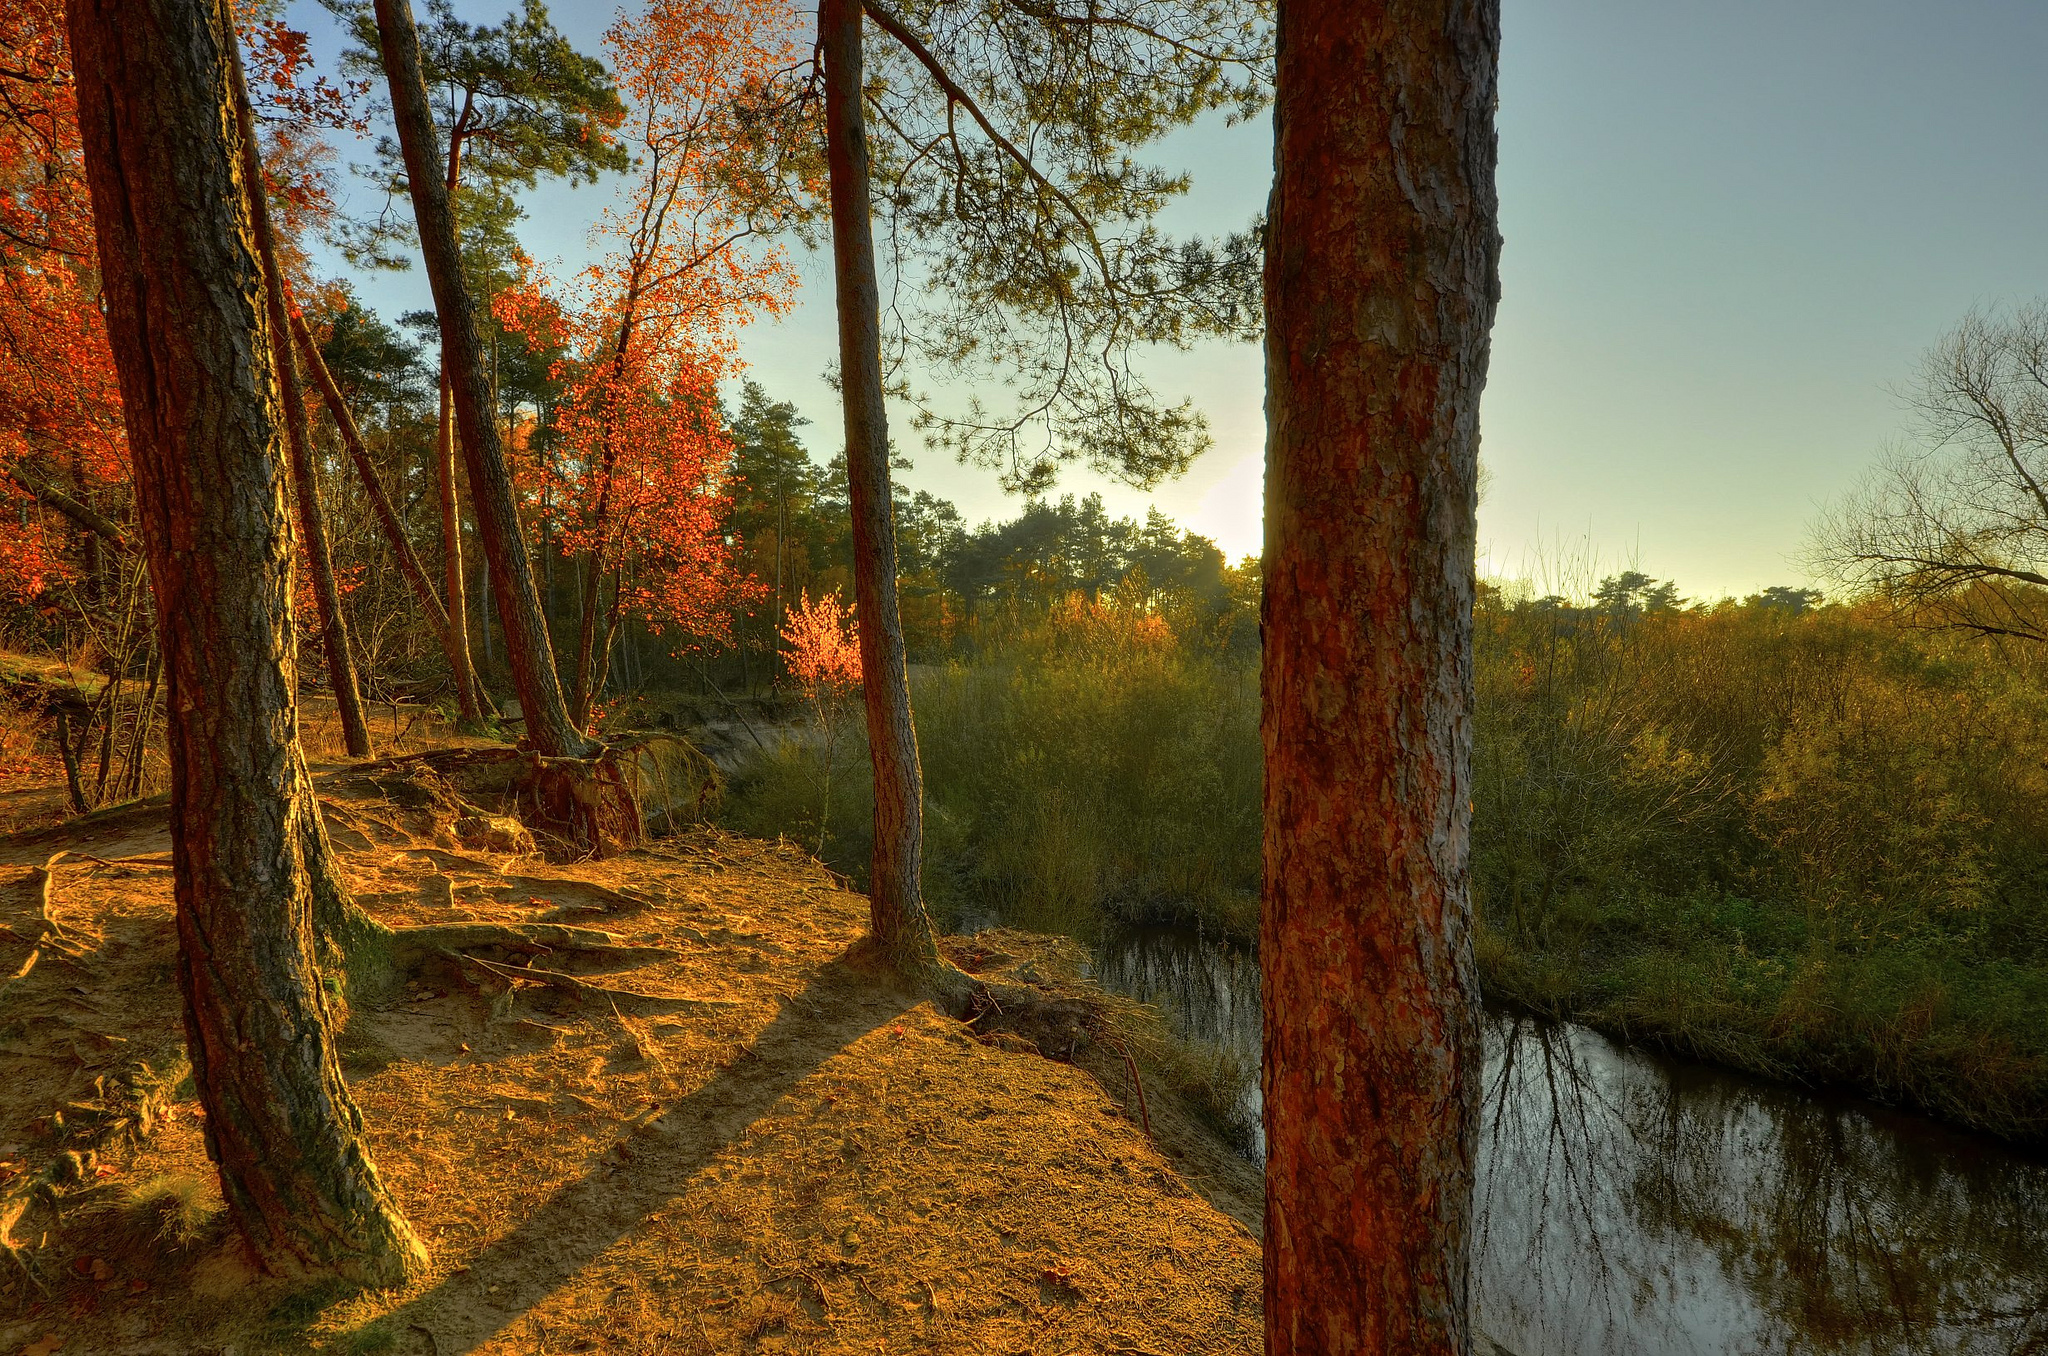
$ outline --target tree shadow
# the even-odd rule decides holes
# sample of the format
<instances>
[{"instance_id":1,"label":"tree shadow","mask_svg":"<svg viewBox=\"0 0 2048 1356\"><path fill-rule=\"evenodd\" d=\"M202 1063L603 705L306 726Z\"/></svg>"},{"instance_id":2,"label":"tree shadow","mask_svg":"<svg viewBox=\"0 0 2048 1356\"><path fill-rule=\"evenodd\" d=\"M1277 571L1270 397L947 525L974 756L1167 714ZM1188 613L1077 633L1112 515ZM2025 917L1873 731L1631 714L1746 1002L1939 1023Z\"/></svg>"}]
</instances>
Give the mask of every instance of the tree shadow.
<instances>
[{"instance_id":1,"label":"tree shadow","mask_svg":"<svg viewBox=\"0 0 2048 1356\"><path fill-rule=\"evenodd\" d=\"M822 1064L870 1032L902 1015L919 1000L898 991L848 953L820 968L807 990L784 1001L782 1010L746 1049L702 1085L626 1136L626 1161L566 1185L519 1225L430 1290L346 1335L344 1342L376 1331L426 1335L436 1356L471 1352L503 1331L686 1189L691 1179Z\"/></svg>"}]
</instances>

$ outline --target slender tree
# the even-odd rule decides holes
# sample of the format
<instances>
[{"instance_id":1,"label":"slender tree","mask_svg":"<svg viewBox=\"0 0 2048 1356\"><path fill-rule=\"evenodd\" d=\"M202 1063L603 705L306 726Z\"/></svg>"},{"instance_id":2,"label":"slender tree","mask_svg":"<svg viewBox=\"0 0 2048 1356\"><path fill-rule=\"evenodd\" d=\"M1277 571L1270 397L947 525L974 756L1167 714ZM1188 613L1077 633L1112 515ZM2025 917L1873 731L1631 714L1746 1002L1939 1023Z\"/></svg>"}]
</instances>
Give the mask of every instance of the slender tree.
<instances>
[{"instance_id":1,"label":"slender tree","mask_svg":"<svg viewBox=\"0 0 2048 1356\"><path fill-rule=\"evenodd\" d=\"M395 1284L421 1267L425 1257L377 1177L337 1061L314 949L315 883L335 889L297 741L291 575L292 528L284 493L287 451L234 103L232 15L221 0L75 0L69 11L79 114L144 545L160 617L168 695L176 920L188 1052L229 1211L260 1263L281 1274Z\"/></svg>"},{"instance_id":2,"label":"slender tree","mask_svg":"<svg viewBox=\"0 0 2048 1356\"><path fill-rule=\"evenodd\" d=\"M492 392L478 326L478 313L459 245L450 196L439 170L441 160L421 64L419 43L409 0L377 0L374 14L423 255L441 329L443 360L452 393L457 427L506 642L506 651L530 741L541 753L557 757L583 755L591 745L569 716L520 523L500 427L492 413ZM451 599L451 625L461 625Z\"/></svg>"},{"instance_id":3,"label":"slender tree","mask_svg":"<svg viewBox=\"0 0 2048 1356\"><path fill-rule=\"evenodd\" d=\"M1268 1353L1466 1353L1471 1346L1468 1306L1471 1195L1480 1063L1468 878L1477 421L1498 289L1494 127L1498 0L1280 0L1275 171L1267 240L1268 449L1263 656L1264 820L1264 1109L1268 1155L1264 1265Z\"/></svg>"},{"instance_id":4,"label":"slender tree","mask_svg":"<svg viewBox=\"0 0 2048 1356\"><path fill-rule=\"evenodd\" d=\"M879 290L875 272L869 156L862 103L864 87L861 0L820 0L819 37L825 72L826 128L842 399L854 550L854 577L864 698L874 777L874 834L869 886L872 934L888 962L908 974L931 970L939 965L934 934L921 896L922 774L911 712L899 600L881 347Z\"/></svg>"},{"instance_id":5,"label":"slender tree","mask_svg":"<svg viewBox=\"0 0 2048 1356\"><path fill-rule=\"evenodd\" d=\"M1251 237L1212 246L1167 239L1152 220L1188 181L1141 165L1134 148L1215 109L1249 112L1262 101L1263 7L1222 0L1101 0L1084 8L997 0L937 0L901 14L879 0L820 0L818 20L855 585L874 783L875 831L869 884L873 931L885 954L903 969L942 972L921 895L922 788L897 587L898 560L885 400L889 362L914 360L1015 390L1014 408L949 407L918 397L915 421L936 444L1002 472L1010 488L1042 491L1061 464L1077 459L1145 488L1184 469L1208 443L1205 423L1188 403L1163 407L1133 370L1133 349L1218 335L1246 337L1256 328ZM890 313L905 320L885 335L873 221L877 202L884 204L890 258L920 269L918 304L893 291ZM875 54L882 78L868 76L863 20L883 34ZM879 153L870 144L876 125L887 133Z\"/></svg>"},{"instance_id":6,"label":"slender tree","mask_svg":"<svg viewBox=\"0 0 2048 1356\"><path fill-rule=\"evenodd\" d=\"M380 529L400 565L401 572L442 644L453 671L457 664L456 637L451 634L448 613L413 548L396 506L392 503L347 400L326 361L303 314L294 312L290 318L301 355L320 390L344 448L356 469Z\"/></svg>"}]
</instances>

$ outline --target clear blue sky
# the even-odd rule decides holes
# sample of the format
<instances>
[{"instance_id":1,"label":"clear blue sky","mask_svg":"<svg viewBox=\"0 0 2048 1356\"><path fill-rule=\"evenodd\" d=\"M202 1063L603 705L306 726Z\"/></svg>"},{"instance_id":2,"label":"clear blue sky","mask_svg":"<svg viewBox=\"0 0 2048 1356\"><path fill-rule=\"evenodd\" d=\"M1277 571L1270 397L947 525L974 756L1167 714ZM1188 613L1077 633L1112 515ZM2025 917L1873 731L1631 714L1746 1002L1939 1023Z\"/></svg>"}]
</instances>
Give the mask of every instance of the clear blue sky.
<instances>
[{"instance_id":1,"label":"clear blue sky","mask_svg":"<svg viewBox=\"0 0 2048 1356\"><path fill-rule=\"evenodd\" d=\"M1504 293L1481 424L1489 481L1481 513L1483 568L1506 575L1631 563L1703 597L1800 579L1796 558L1817 507L1850 487L1904 420L1893 388L1909 379L1919 353L1970 308L2048 295L2048 3L2028 0L1506 0L1500 118ZM1263 428L1259 357L1251 348L1161 355L1150 367L1161 390L1192 395L1211 420L1217 446L1183 479L1150 499L1233 554L1257 550ZM822 378L833 345L829 279L819 261L806 261L803 303L788 321L755 328L743 344L755 378L813 418L809 441L822 456L838 434L834 399ZM1238 229L1264 201L1270 173L1270 129L1196 128L1160 148L1159 159L1196 170L1196 191L1174 219L1189 230ZM575 260L604 188L545 191L529 203L533 251ZM910 482L953 499L971 520L1015 512L989 476L920 451ZM592 51L612 7L557 4L557 23ZM424 303L418 274L368 283L364 297L388 312ZM1075 473L1062 489L1102 489L1117 511L1141 513L1147 498ZM291 13L332 52L325 13L302 2ZM464 13L494 18L502 3L464 0Z\"/></svg>"}]
</instances>

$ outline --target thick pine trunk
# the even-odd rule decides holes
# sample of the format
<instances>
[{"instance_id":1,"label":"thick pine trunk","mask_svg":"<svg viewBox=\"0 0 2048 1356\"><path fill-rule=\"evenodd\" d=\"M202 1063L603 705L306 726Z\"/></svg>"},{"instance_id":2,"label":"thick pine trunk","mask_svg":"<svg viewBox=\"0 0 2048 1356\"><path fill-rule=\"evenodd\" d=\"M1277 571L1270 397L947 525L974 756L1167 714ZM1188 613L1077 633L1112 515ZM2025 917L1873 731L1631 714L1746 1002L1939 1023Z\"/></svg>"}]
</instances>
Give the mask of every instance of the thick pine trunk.
<instances>
[{"instance_id":1,"label":"thick pine trunk","mask_svg":"<svg viewBox=\"0 0 2048 1356\"><path fill-rule=\"evenodd\" d=\"M498 604L507 657L531 744L541 753L557 757L583 756L592 746L570 720L543 617L518 514L504 444L490 409L490 393L474 301L460 254L449 193L445 184L421 66L418 38L409 0L374 0L375 17L427 273L441 327L443 352L477 524ZM467 626L450 599L451 625Z\"/></svg>"},{"instance_id":2,"label":"thick pine trunk","mask_svg":"<svg viewBox=\"0 0 2048 1356\"><path fill-rule=\"evenodd\" d=\"M453 402L446 361L441 368L435 463L443 548L444 580L447 602L447 652L457 689L460 720L466 729L480 725L482 714L478 683L469 640L467 590L461 539L461 516L457 474Z\"/></svg>"},{"instance_id":3,"label":"thick pine trunk","mask_svg":"<svg viewBox=\"0 0 2048 1356\"><path fill-rule=\"evenodd\" d=\"M259 1261L273 1272L389 1284L415 1273L426 1260L367 1158L358 1114L339 1072L314 952L313 879L323 876L317 815L297 747L291 607L292 529L284 492L286 451L258 258L241 177L230 73L235 28L224 0L76 0L69 8L81 130L98 231L110 343L117 362L134 471L137 513L164 636L177 933L188 1051L228 1209Z\"/></svg>"},{"instance_id":4,"label":"thick pine trunk","mask_svg":"<svg viewBox=\"0 0 2048 1356\"><path fill-rule=\"evenodd\" d=\"M1267 252L1268 453L1263 662L1264 818L1264 1112L1268 1143L1265 1263L1268 1353L1465 1353L1471 1345L1468 1305L1472 1168L1481 1069L1468 878L1471 655L1478 416L1498 287L1494 117L1498 0L1280 0L1276 157Z\"/></svg>"},{"instance_id":5,"label":"thick pine trunk","mask_svg":"<svg viewBox=\"0 0 2048 1356\"><path fill-rule=\"evenodd\" d=\"M939 965L933 931L921 897L922 799L921 770L909 698L906 655L897 592L897 560L880 347L880 315L874 253L869 167L863 105L862 9L859 0L820 0L819 37L825 64L826 124L840 360L853 543L855 593L864 695L874 782L874 832L869 889L872 932L884 956L907 973Z\"/></svg>"},{"instance_id":6,"label":"thick pine trunk","mask_svg":"<svg viewBox=\"0 0 2048 1356\"><path fill-rule=\"evenodd\" d=\"M312 574L322 643L346 750L351 757L368 758L373 750L350 651L346 621L333 568L313 457L311 431L293 350L289 314L275 236L269 215L253 115L237 56L234 75L236 114L244 158L243 169L255 238L264 275L266 312L271 334L273 364L284 409L291 459L293 491L304 548Z\"/></svg>"}]
</instances>

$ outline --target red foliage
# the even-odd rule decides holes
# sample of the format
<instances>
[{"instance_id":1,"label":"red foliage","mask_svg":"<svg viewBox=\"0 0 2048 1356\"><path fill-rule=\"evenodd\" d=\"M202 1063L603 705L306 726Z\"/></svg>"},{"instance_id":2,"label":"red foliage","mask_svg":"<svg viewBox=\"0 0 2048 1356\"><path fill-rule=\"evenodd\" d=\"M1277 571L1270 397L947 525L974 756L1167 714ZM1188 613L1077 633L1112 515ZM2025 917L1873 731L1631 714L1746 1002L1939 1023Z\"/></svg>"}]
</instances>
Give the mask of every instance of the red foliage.
<instances>
[{"instance_id":1,"label":"red foliage","mask_svg":"<svg viewBox=\"0 0 2048 1356\"><path fill-rule=\"evenodd\" d=\"M805 592L799 604L788 612L780 634L789 647L785 655L791 674L811 699L822 702L850 692L862 684L857 627L850 613L843 612L837 593L825 593L814 601Z\"/></svg>"},{"instance_id":2,"label":"red foliage","mask_svg":"<svg viewBox=\"0 0 2048 1356\"><path fill-rule=\"evenodd\" d=\"M61 0L12 0L0 10L0 211L0 594L28 599L72 571L64 556L70 530L65 520L40 511L15 476L53 485L119 518L129 476L118 383L101 316L94 231L79 142L72 75ZM326 210L323 128L353 126L357 88L336 88L309 70L305 35L271 19L244 25L252 93L266 132L266 161L288 233L307 214Z\"/></svg>"},{"instance_id":3,"label":"red foliage","mask_svg":"<svg viewBox=\"0 0 2048 1356\"><path fill-rule=\"evenodd\" d=\"M526 281L500 294L495 310L502 323L566 354L555 370L569 389L557 415L555 445L527 472L533 496L551 518L563 551L598 563L617 582L616 609L691 640L724 639L733 606L760 591L737 567L736 544L723 531L728 505L724 482L733 446L718 417L717 383L737 367L731 333L758 312L786 308L795 278L780 250L748 248L756 222L737 207L734 186L754 148L733 126L735 101L790 59L794 25L782 0L727 0L721 3L655 4L641 17L620 22L607 37L630 103L640 176L624 208L608 213L598 232L608 254L564 286L528 267Z\"/></svg>"},{"instance_id":4,"label":"red foliage","mask_svg":"<svg viewBox=\"0 0 2048 1356\"><path fill-rule=\"evenodd\" d=\"M0 48L9 55L0 72L0 467L10 473L22 466L36 483L54 480L65 490L91 498L101 487L125 483L126 469L117 382L100 315L89 195L84 182L62 5L56 0L20 0L0 8ZM68 571L63 558L64 530L33 507L32 497L10 477L4 485L8 511L0 515L0 592L30 598Z\"/></svg>"}]
</instances>

